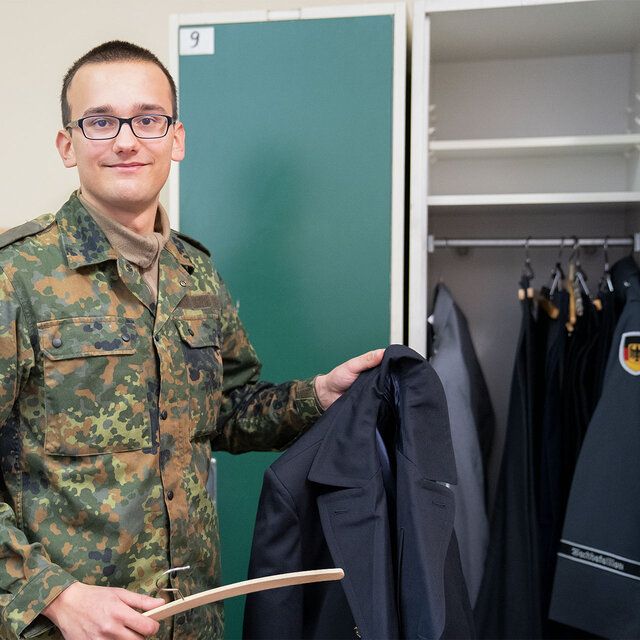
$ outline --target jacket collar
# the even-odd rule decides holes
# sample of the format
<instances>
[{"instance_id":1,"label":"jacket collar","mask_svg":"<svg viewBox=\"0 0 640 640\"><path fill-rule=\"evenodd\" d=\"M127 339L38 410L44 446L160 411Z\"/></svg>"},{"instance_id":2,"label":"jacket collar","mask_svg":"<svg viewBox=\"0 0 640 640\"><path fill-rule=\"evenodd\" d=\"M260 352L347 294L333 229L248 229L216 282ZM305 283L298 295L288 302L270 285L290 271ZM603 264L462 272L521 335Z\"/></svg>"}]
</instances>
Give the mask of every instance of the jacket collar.
<instances>
[{"instance_id":1,"label":"jacket collar","mask_svg":"<svg viewBox=\"0 0 640 640\"><path fill-rule=\"evenodd\" d=\"M436 286L434 299L433 322L434 330L446 326L449 320L450 316L454 309L454 300L447 286L442 283L440 283Z\"/></svg>"},{"instance_id":2,"label":"jacket collar","mask_svg":"<svg viewBox=\"0 0 640 640\"><path fill-rule=\"evenodd\" d=\"M632 255L628 255L617 261L611 268L611 275L613 282L614 290L616 297L622 303L632 295L636 297L640 296L640 268Z\"/></svg>"},{"instance_id":3,"label":"jacket collar","mask_svg":"<svg viewBox=\"0 0 640 640\"><path fill-rule=\"evenodd\" d=\"M116 260L118 255L108 241L104 233L83 206L75 193L74 193L56 214L56 218L64 251L66 252L69 268L76 269L83 266L97 264L109 260Z\"/></svg>"},{"instance_id":4,"label":"jacket collar","mask_svg":"<svg viewBox=\"0 0 640 640\"><path fill-rule=\"evenodd\" d=\"M401 345L392 345L386 350L382 363L376 368L362 373L349 390L328 410L323 419L329 421L326 432L308 475L309 480L322 484L343 487L363 487L380 468L376 442L376 432L381 413L387 409L396 415L396 451L410 460L423 478L453 484L457 482L446 400L441 383L433 369L419 354Z\"/></svg>"},{"instance_id":5,"label":"jacket collar","mask_svg":"<svg viewBox=\"0 0 640 640\"><path fill-rule=\"evenodd\" d=\"M66 254L69 267L73 269L117 259L118 255L109 242L105 234L84 207L74 192L68 200L56 214L56 219L60 233L63 248ZM173 231L164 247L191 273L194 269L194 265L183 242Z\"/></svg>"},{"instance_id":6,"label":"jacket collar","mask_svg":"<svg viewBox=\"0 0 640 640\"><path fill-rule=\"evenodd\" d=\"M192 273L195 267L184 243L176 233L172 231L169 239L165 245L165 249L170 252L189 273Z\"/></svg>"}]
</instances>

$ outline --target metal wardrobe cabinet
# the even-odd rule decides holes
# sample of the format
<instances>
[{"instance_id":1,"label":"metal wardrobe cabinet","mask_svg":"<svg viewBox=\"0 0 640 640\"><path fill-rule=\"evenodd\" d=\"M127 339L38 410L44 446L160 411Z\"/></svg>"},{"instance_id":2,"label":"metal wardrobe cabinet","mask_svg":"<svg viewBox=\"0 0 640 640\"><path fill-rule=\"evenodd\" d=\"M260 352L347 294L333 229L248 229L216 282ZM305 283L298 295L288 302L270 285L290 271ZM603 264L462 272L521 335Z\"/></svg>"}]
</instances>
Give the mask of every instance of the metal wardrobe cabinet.
<instances>
[{"instance_id":1,"label":"metal wardrobe cabinet","mask_svg":"<svg viewBox=\"0 0 640 640\"><path fill-rule=\"evenodd\" d=\"M526 250L510 248L475 248L463 255L447 247L430 252L433 238L541 238L629 236L640 231L640 177L638 159L640 136L640 3L633 0L550 1L530 0L419 0L414 4L412 34L409 314L409 345L424 354L426 347L426 321L434 286L442 278L465 312L496 409L498 426L488 478L494 489L502 449L508 399L520 315L516 294ZM558 248L531 248L536 288L545 284L558 255ZM603 269L603 251L582 249L581 258L592 288L596 288ZM629 249L609 249L611 263Z\"/></svg>"}]
</instances>

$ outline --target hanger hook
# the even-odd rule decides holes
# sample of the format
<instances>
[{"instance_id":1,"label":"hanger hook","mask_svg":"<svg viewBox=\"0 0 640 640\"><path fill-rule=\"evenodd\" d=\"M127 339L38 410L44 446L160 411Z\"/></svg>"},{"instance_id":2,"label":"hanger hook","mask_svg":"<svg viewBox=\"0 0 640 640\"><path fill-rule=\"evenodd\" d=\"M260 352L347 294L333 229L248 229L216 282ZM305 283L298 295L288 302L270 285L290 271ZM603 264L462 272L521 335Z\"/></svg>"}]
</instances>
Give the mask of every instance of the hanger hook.
<instances>
[{"instance_id":1,"label":"hanger hook","mask_svg":"<svg viewBox=\"0 0 640 640\"><path fill-rule=\"evenodd\" d=\"M575 261L576 267L580 267L580 241L577 236L572 236L573 242L572 252L570 259Z\"/></svg>"},{"instance_id":2,"label":"hanger hook","mask_svg":"<svg viewBox=\"0 0 640 640\"><path fill-rule=\"evenodd\" d=\"M605 291L613 292L614 288L610 273L610 268L608 252L609 236L607 235L604 240L603 248L604 258L604 269L603 274L600 281L600 291Z\"/></svg>"},{"instance_id":3,"label":"hanger hook","mask_svg":"<svg viewBox=\"0 0 640 640\"><path fill-rule=\"evenodd\" d=\"M533 279L535 276L531 263L529 250L530 244L531 236L528 236L525 241L525 262L523 270L523 275L529 279Z\"/></svg>"},{"instance_id":4,"label":"hanger hook","mask_svg":"<svg viewBox=\"0 0 640 640\"><path fill-rule=\"evenodd\" d=\"M558 289L559 286L564 279L564 273L562 267L562 256L564 251L566 238L563 236L561 239L555 265L551 272L549 287L549 294L551 298Z\"/></svg>"},{"instance_id":5,"label":"hanger hook","mask_svg":"<svg viewBox=\"0 0 640 640\"><path fill-rule=\"evenodd\" d=\"M164 587L160 587L159 582L169 573L173 578L177 572L182 571L189 570L191 565L186 565L186 566L171 568L164 571L156 580L155 584L158 591L163 591L167 592L176 593L181 600L184 600L184 597L181 592L178 588Z\"/></svg>"},{"instance_id":6,"label":"hanger hook","mask_svg":"<svg viewBox=\"0 0 640 640\"><path fill-rule=\"evenodd\" d=\"M609 244L609 235L605 236L603 248L604 254L604 270L608 273L610 269L609 268L608 246Z\"/></svg>"}]
</instances>

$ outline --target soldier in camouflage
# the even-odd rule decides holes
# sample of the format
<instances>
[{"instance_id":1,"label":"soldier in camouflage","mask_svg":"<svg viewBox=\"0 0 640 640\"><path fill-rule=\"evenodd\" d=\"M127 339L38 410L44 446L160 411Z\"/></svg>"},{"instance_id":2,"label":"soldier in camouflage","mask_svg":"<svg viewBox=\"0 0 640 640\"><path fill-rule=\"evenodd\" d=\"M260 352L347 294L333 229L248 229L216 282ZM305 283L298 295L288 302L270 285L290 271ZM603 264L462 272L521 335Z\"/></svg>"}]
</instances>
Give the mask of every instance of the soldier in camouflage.
<instances>
[{"instance_id":1,"label":"soldier in camouflage","mask_svg":"<svg viewBox=\"0 0 640 640\"><path fill-rule=\"evenodd\" d=\"M62 93L64 129L58 133L57 146L65 166L78 168L81 187L56 214L46 214L0 236L0 461L3 484L0 496L0 637L80 640L109 638L210 639L223 637L223 606L208 605L158 623L140 614L163 603L155 583L168 568L190 564L191 571L169 574L161 584L191 594L220 585L217 512L205 489L211 451L281 450L302 433L366 369L379 363L381 350L354 359L317 378L274 385L259 381L260 364L238 317L236 309L204 246L168 228L167 216L159 205L159 193L167 178L170 162L184 157L184 128L176 119L176 88L167 71L152 53L128 43L112 42L90 51L68 71ZM142 238L158 244L150 264L137 263L126 249ZM146 136L147 126L165 128L162 136ZM115 123L114 135L90 134ZM111 116L127 119L142 115L142 120L117 122Z\"/></svg>"}]
</instances>

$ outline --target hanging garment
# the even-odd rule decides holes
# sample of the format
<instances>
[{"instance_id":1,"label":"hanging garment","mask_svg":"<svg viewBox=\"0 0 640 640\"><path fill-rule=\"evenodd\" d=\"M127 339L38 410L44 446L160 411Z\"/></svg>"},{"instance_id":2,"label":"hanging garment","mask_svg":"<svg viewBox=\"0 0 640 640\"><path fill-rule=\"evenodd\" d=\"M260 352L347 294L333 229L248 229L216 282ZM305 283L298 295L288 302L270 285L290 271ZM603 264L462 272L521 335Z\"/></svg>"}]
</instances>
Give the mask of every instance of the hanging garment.
<instances>
[{"instance_id":1,"label":"hanging garment","mask_svg":"<svg viewBox=\"0 0 640 640\"><path fill-rule=\"evenodd\" d=\"M459 483L453 487L456 505L454 526L459 545L461 561L472 607L475 603L482 578L488 540L488 521L486 507L486 483L484 470L488 461L495 424L495 418L487 386L473 346L466 318L454 301L446 285L440 284L436 289L432 324L434 331L434 354L430 362L442 382L447 400L452 439ZM484 443L484 456L480 443Z\"/></svg>"},{"instance_id":2,"label":"hanging garment","mask_svg":"<svg viewBox=\"0 0 640 640\"><path fill-rule=\"evenodd\" d=\"M603 276L604 289L599 292L597 298L599 302L599 331L598 342L593 354L593 367L596 373L595 391L592 399L592 416L601 395L604 382L604 378L615 329L626 300L626 290L625 281L634 274L638 267L632 256L625 256L614 264L609 273L613 291L608 290L605 277Z\"/></svg>"},{"instance_id":3,"label":"hanging garment","mask_svg":"<svg viewBox=\"0 0 640 640\"><path fill-rule=\"evenodd\" d=\"M584 343L578 354L575 371L574 388L574 396L576 400L576 413L579 432L579 447L581 447L588 426L595 408L592 404L592 399L596 392L596 383L597 379L593 358L601 333L600 314L592 300L585 296L584 309L584 316L586 327Z\"/></svg>"},{"instance_id":4,"label":"hanging garment","mask_svg":"<svg viewBox=\"0 0 640 640\"><path fill-rule=\"evenodd\" d=\"M348 392L335 402L311 430L304 434L266 471L258 509L249 572L251 578L275 573L336 566L344 569L345 577L340 583L327 583L282 589L248 596L245 610L244 637L249 638L467 638L474 637L472 617L453 527L455 498L449 486L457 481L444 391L437 375L423 358L406 347L395 345L388 348L380 366L361 374Z\"/></svg>"},{"instance_id":5,"label":"hanging garment","mask_svg":"<svg viewBox=\"0 0 640 640\"><path fill-rule=\"evenodd\" d=\"M542 616L545 620L550 599L556 560L557 546L560 537L564 511L564 506L561 496L561 488L563 459L562 448L563 414L562 410L563 396L562 389L564 364L567 336L566 324L568 316L569 299L566 291L560 290L555 293L551 300L558 311L557 318L552 318L543 310L539 308L538 323L543 329L539 333L540 339L539 350L545 353L543 406L540 425L533 426L539 431L539 472L537 480L537 495L539 535L539 550ZM543 636L548 637L549 633L545 632Z\"/></svg>"},{"instance_id":6,"label":"hanging garment","mask_svg":"<svg viewBox=\"0 0 640 640\"><path fill-rule=\"evenodd\" d=\"M592 366L595 372L594 394L590 401L590 410L592 416L602 392L604 381L604 376L607 362L618 317L615 305L615 292L601 291L598 295L600 309L598 313L599 321L598 340L592 355Z\"/></svg>"},{"instance_id":7,"label":"hanging garment","mask_svg":"<svg viewBox=\"0 0 640 640\"><path fill-rule=\"evenodd\" d=\"M626 302L616 329L606 371L602 395L588 429L580 454L571 489L558 556L550 614L550 618L607 638L640 638L640 489L640 339L640 268L629 258L618 264L616 293L626 292Z\"/></svg>"},{"instance_id":8,"label":"hanging garment","mask_svg":"<svg viewBox=\"0 0 640 640\"><path fill-rule=\"evenodd\" d=\"M590 417L587 400L593 391L593 385L584 370L588 366L587 355L597 339L597 311L587 296L582 295L582 314L578 316L572 330L567 334L562 387L563 406L562 445L562 464L561 503L566 505L576 464ZM587 386L586 393L583 387ZM592 370L587 368L587 372Z\"/></svg>"},{"instance_id":9,"label":"hanging garment","mask_svg":"<svg viewBox=\"0 0 640 640\"><path fill-rule=\"evenodd\" d=\"M482 583L475 609L475 614L478 636L482 638L541 638L541 616L538 527L535 498L537 470L535 451L539 448L534 439L535 410L539 405L539 386L537 334L531 298L521 300L522 319L511 388L506 437L495 504L491 521L489 549ZM530 284L525 278L520 284L525 292Z\"/></svg>"},{"instance_id":10,"label":"hanging garment","mask_svg":"<svg viewBox=\"0 0 640 640\"><path fill-rule=\"evenodd\" d=\"M611 278L613 283L616 312L617 318L621 315L628 299L628 289L630 285L635 285L639 276L638 272L640 268L631 254L615 262L611 269Z\"/></svg>"}]
</instances>

